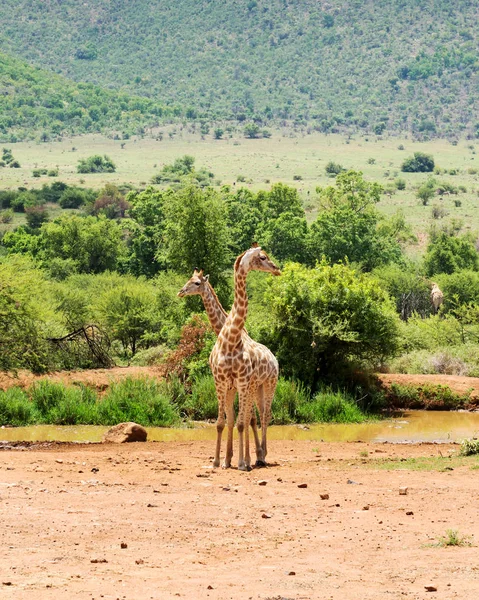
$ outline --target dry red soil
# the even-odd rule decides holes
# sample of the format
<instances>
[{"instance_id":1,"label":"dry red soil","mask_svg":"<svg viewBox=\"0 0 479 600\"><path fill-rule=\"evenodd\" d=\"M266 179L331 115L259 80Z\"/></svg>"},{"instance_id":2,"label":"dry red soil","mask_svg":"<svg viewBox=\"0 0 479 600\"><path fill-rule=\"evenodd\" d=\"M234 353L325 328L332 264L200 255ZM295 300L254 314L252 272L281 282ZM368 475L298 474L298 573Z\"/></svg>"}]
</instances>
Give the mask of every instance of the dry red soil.
<instances>
[{"instance_id":1,"label":"dry red soil","mask_svg":"<svg viewBox=\"0 0 479 600\"><path fill-rule=\"evenodd\" d=\"M114 445L98 444L4 444L0 453L0 599L127 599L296 600L475 599L479 598L479 470L471 469L478 459L444 471L381 470L382 460L446 456L459 450L453 445L408 445L272 441L269 448L270 467L248 473L210 468L213 442L179 442ZM475 546L438 547L434 544L450 528L470 537ZM408 494L399 495L405 486Z\"/></svg>"}]
</instances>

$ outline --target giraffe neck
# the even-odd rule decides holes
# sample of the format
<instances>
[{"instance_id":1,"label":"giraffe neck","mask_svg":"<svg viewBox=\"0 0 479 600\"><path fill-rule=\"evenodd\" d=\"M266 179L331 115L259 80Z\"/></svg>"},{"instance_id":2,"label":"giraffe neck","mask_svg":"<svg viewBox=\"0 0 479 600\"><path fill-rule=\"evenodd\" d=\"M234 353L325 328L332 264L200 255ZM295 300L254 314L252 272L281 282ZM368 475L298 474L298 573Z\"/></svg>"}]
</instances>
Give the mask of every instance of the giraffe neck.
<instances>
[{"instance_id":1,"label":"giraffe neck","mask_svg":"<svg viewBox=\"0 0 479 600\"><path fill-rule=\"evenodd\" d=\"M246 293L246 279L248 271L243 269L241 266L235 271L235 279L234 302L230 313L227 318L225 325L222 330L221 336L229 345L234 346L240 342L244 328L248 309L248 299Z\"/></svg>"},{"instance_id":2,"label":"giraffe neck","mask_svg":"<svg viewBox=\"0 0 479 600\"><path fill-rule=\"evenodd\" d=\"M204 305L208 318L213 329L218 336L226 320L227 316L216 294L210 284L207 283L205 291L202 295Z\"/></svg>"}]
</instances>

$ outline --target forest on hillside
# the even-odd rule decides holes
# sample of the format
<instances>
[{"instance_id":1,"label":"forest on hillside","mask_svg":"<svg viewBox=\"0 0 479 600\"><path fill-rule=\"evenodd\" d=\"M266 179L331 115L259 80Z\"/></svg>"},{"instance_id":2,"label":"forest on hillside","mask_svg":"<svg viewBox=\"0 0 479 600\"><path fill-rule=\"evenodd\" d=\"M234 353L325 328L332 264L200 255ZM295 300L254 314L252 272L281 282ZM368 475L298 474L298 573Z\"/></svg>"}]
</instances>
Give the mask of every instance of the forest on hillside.
<instances>
[{"instance_id":1,"label":"forest on hillside","mask_svg":"<svg viewBox=\"0 0 479 600\"><path fill-rule=\"evenodd\" d=\"M417 137L477 135L478 127L478 107L477 3L465 0L452 3L446 0L336 0L328 3L311 0L252 0L241 4L231 0L171 0L153 1L97 0L78 3L74 1L3 0L0 18L0 50L32 64L74 80L149 98L155 104L181 107L184 118L213 121L223 119L264 124L273 121L312 128L325 132L356 131L381 134L385 131L409 131ZM66 104L55 107L68 112ZM3 102L10 94L4 88Z\"/></svg>"}]
</instances>

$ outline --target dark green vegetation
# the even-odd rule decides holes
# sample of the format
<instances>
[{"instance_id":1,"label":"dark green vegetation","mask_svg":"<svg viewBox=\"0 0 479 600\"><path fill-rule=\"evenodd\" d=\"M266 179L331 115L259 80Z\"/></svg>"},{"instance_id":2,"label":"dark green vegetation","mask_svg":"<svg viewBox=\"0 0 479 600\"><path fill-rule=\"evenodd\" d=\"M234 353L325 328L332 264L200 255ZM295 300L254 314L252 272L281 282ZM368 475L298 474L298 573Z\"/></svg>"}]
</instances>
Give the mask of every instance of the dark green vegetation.
<instances>
[{"instance_id":1,"label":"dark green vegetation","mask_svg":"<svg viewBox=\"0 0 479 600\"><path fill-rule=\"evenodd\" d=\"M144 132L144 128L158 125L164 117L180 113L176 108L163 105L161 100L135 96L119 91L107 90L91 83L75 83L48 71L26 64L20 60L0 53L0 140L11 142L24 139L37 139L44 142L63 134L76 135L89 132L114 131L119 136L126 138L132 134ZM6 8L2 5L2 17Z\"/></svg>"},{"instance_id":2,"label":"dark green vegetation","mask_svg":"<svg viewBox=\"0 0 479 600\"><path fill-rule=\"evenodd\" d=\"M391 131L410 131L420 137L467 134L476 136L478 108L477 5L467 0L427 0L341 0L327 4L311 0L254 0L239 3L233 0L87 1L3 0L0 18L0 48L9 55L21 57L27 62L79 82L89 82L93 87L76 86L54 76L59 88L70 89L68 104L48 105L56 95L40 86L40 106L23 102L33 95L19 93L19 104L12 95L12 77L0 102L10 102L8 116L25 137L27 122L53 133L73 127L68 110L77 110L75 131L89 131L101 125L129 131L163 114L164 106L180 106L183 117L209 123L222 118L241 122L246 135L264 135L264 125L271 120L312 127L322 131L362 131L378 135ZM17 72L16 80L21 91L33 71L6 58ZM98 90L95 86L118 89L122 96ZM96 100L84 105L81 97L99 95ZM126 94L144 97L144 102L126 98ZM211 135L219 139L221 128L213 127ZM122 102L127 105L125 113L117 111ZM74 90L80 91L77 105Z\"/></svg>"},{"instance_id":3,"label":"dark green vegetation","mask_svg":"<svg viewBox=\"0 0 479 600\"><path fill-rule=\"evenodd\" d=\"M253 338L267 345L278 357L284 378L275 397L275 422L330 420L361 420L363 413L388 407L385 397L357 373L390 365L402 371L438 372L464 374L479 369L479 260L473 235L463 235L455 222L433 230L423 261L411 262L404 253L404 242L412 236L401 215L385 218L375 208L383 190L379 184L366 182L360 172L342 171L329 186L317 189L318 216L309 224L297 190L280 183L254 193L250 189L205 186L188 155L161 170L163 176L179 177L168 189L133 190L109 184L99 191L70 186L58 180L39 189L0 192L1 215L26 213L27 223L4 232L0 245L0 370L26 368L38 372L59 369L107 367L114 363L157 364L172 387L165 397L178 414L189 418L213 418L217 408L207 360L215 339L199 298L178 299L176 295L196 266L205 270L226 309L232 302L232 267L235 257L257 240L282 266L282 277L273 278L257 272L249 276L250 309L247 327ZM458 408L467 404L467 398L453 394L448 388L396 389L391 392L403 407ZM444 303L438 315L433 315L429 296L431 277L444 291ZM147 412L137 414L148 425L160 409L153 403ZM50 220L49 211L59 210L58 205L66 207L60 216Z\"/></svg>"},{"instance_id":4,"label":"dark green vegetation","mask_svg":"<svg viewBox=\"0 0 479 600\"><path fill-rule=\"evenodd\" d=\"M0 392L0 424L16 426L45 423L59 425L89 424L94 425L114 425L120 422L134 421L145 426L176 426L183 420L217 419L217 403L213 377L207 376L195 380L192 385L191 393L187 393L179 380L173 377L168 380L138 379L128 378L121 382L112 384L101 399L93 390L84 386L66 386L43 379L25 391L15 387ZM324 422L363 422L366 418L351 397L325 389L312 397L298 384L280 378L277 394L273 406L273 424Z\"/></svg>"}]
</instances>

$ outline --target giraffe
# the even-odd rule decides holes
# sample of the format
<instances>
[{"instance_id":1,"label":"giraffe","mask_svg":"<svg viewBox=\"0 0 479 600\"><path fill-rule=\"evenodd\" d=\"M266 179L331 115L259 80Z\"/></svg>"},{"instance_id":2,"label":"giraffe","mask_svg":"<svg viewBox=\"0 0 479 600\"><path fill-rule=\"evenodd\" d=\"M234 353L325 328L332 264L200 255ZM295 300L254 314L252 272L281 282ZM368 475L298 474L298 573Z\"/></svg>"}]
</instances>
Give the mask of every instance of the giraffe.
<instances>
[{"instance_id":1,"label":"giraffe","mask_svg":"<svg viewBox=\"0 0 479 600\"><path fill-rule=\"evenodd\" d=\"M252 364L258 375L258 385L256 399L256 404L262 417L262 441L260 445L255 414L253 409L251 420L251 426L254 434L257 460L256 466L266 466L265 460L267 452L266 432L271 415L271 406L278 377L278 363L271 351L263 345L251 339L244 328L242 334L244 349L248 354ZM193 275L178 293L179 298L191 295L201 295L211 326L218 336L228 316L209 281L209 275L203 275L203 270L195 269ZM227 458L224 463L223 467L229 467L233 453L233 420L228 422ZM237 389L234 384L230 384L228 395L233 394L233 399Z\"/></svg>"},{"instance_id":2,"label":"giraffe","mask_svg":"<svg viewBox=\"0 0 479 600\"><path fill-rule=\"evenodd\" d=\"M443 292L440 289L436 282L431 282L432 286L430 294L431 304L432 302L433 310L434 314L437 314L441 305L442 305L444 298Z\"/></svg>"},{"instance_id":3,"label":"giraffe","mask_svg":"<svg viewBox=\"0 0 479 600\"><path fill-rule=\"evenodd\" d=\"M261 420L262 430L261 452L258 458L259 464L264 463L267 449L266 440L266 431L270 416L271 401L265 402L265 397L272 397L277 378L277 363L274 359L276 365L274 386L271 394L271 386L273 378L267 374L272 365L270 360L262 360L256 364L252 355L248 352L249 342L243 338L244 326L247 314L248 302L246 291L246 278L249 271L256 270L268 272L274 275L280 275L280 270L256 244L237 258L234 266L235 284L235 292L233 306L219 334L209 360L211 369L214 377L218 400L217 441L213 466L219 466L220 461L221 439L225 424L225 413L228 421L228 441L226 457L223 466L230 467L232 452L232 434L234 415L234 390L238 390L239 406L237 421L239 441L238 470L251 471L251 460L249 452L249 428L245 426L251 418L254 402L257 402Z\"/></svg>"}]
</instances>

